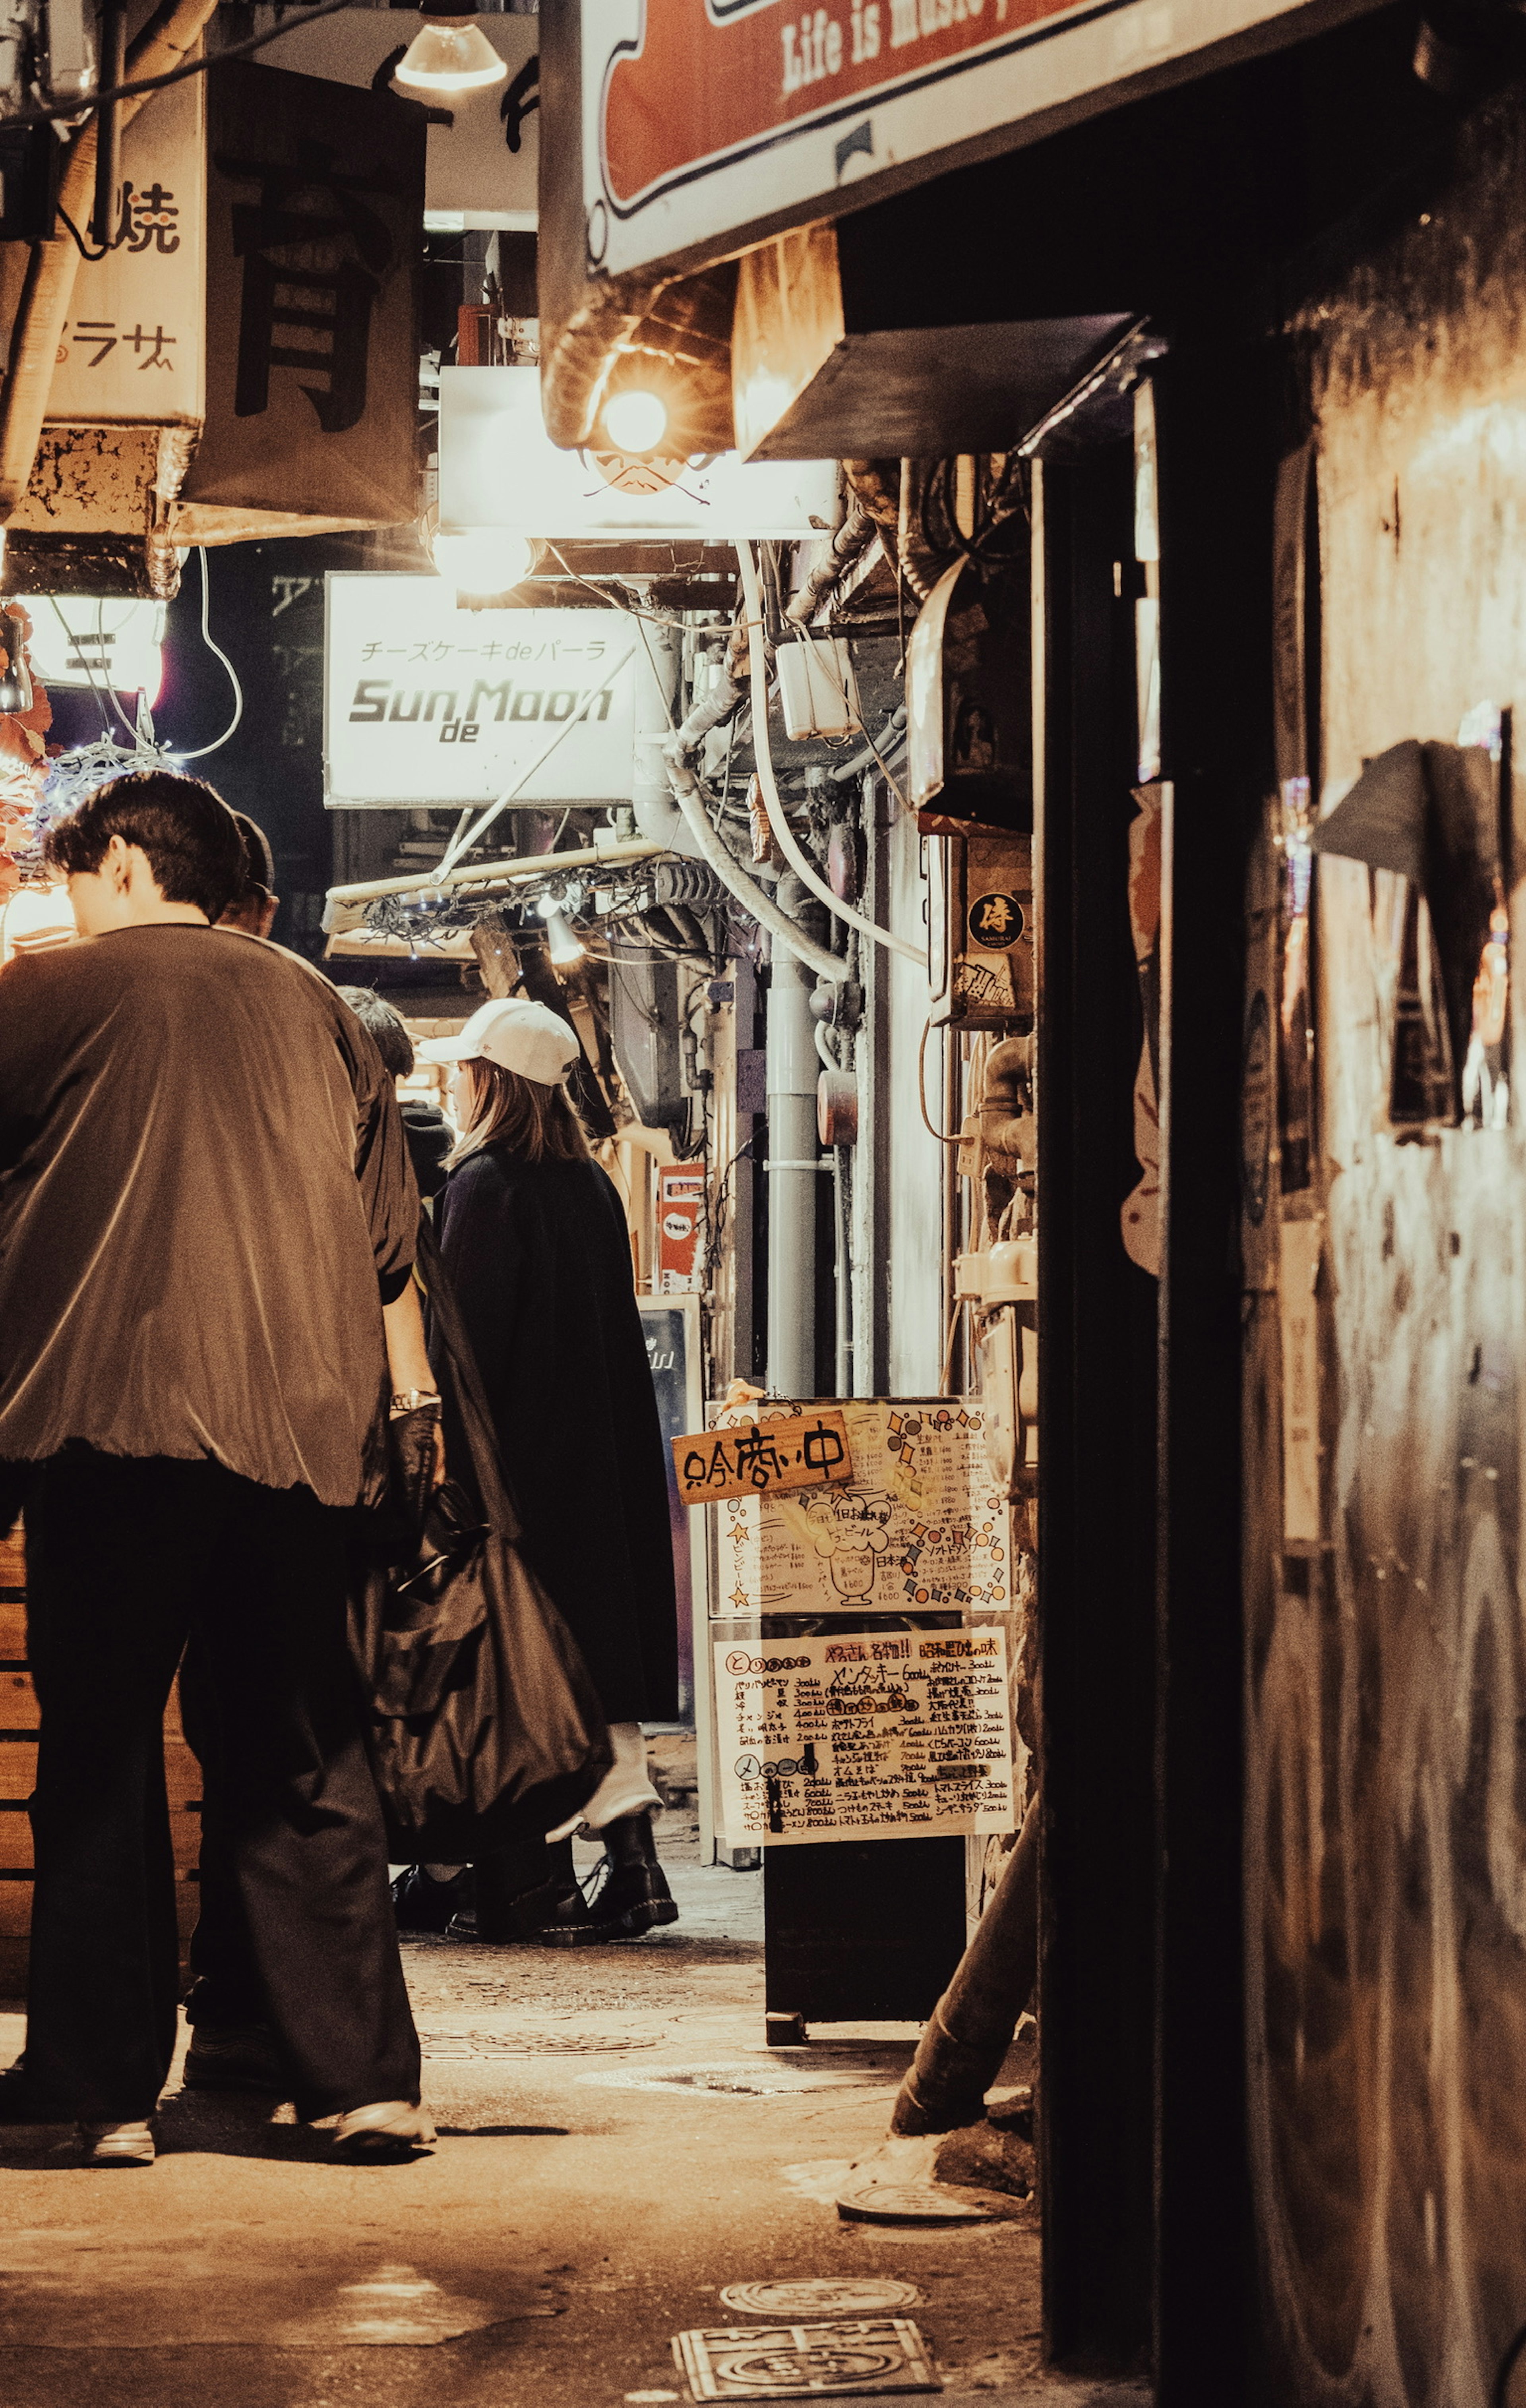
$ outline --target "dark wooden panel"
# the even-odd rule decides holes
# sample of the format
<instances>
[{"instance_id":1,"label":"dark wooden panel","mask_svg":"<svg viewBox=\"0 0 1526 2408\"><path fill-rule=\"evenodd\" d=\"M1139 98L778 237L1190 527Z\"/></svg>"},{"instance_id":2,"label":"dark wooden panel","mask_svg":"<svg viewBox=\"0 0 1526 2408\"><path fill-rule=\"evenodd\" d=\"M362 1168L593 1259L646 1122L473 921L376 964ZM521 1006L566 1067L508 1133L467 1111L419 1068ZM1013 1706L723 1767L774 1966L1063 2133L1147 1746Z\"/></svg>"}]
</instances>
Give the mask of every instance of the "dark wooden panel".
<instances>
[{"instance_id":1,"label":"dark wooden panel","mask_svg":"<svg viewBox=\"0 0 1526 2408\"><path fill-rule=\"evenodd\" d=\"M809 2021L925 2020L946 1986L965 1947L965 1841L957 1836L862 1842L844 1842L765 1850L766 2002L770 2011L799 2012Z\"/></svg>"},{"instance_id":2,"label":"dark wooden panel","mask_svg":"<svg viewBox=\"0 0 1526 2408\"><path fill-rule=\"evenodd\" d=\"M1043 466L1041 504L1045 609L1044 748L1037 863L1040 884L1040 1471L1038 1578L1044 1781L1041 2016L1046 2353L1059 2361L1128 2371L1146 2361L1151 2341L1154 1971L1154 1507L1156 1305L1154 1282L1125 1254L1119 1213L1138 1177L1131 1112L1143 1024L1127 902L1136 735L1131 584L1113 565L1132 562L1132 453L1125 441L1069 467Z\"/></svg>"}]
</instances>

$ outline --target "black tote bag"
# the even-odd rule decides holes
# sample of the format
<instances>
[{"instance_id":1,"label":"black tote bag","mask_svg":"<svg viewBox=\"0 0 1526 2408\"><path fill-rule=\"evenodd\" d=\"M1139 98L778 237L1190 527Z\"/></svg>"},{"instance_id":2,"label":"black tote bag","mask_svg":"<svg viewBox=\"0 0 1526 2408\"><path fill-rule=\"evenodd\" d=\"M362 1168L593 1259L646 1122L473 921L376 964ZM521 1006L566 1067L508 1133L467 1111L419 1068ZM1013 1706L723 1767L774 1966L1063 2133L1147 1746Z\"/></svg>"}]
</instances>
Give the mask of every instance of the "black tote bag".
<instances>
[{"instance_id":1,"label":"black tote bag","mask_svg":"<svg viewBox=\"0 0 1526 2408\"><path fill-rule=\"evenodd\" d=\"M423 1219L419 1236L419 1269L428 1297L431 1358L442 1400L450 1477L433 1493L423 1477L434 1414L412 1414L393 1425L394 1471L390 1511L368 1536L352 1592L351 1641L368 1707L368 1748L395 1861L469 1862L511 1840L555 1828L585 1804L612 1761L606 1722L580 1650L550 1597L518 1550L520 1525L509 1494L481 1382L429 1223Z\"/></svg>"}]
</instances>

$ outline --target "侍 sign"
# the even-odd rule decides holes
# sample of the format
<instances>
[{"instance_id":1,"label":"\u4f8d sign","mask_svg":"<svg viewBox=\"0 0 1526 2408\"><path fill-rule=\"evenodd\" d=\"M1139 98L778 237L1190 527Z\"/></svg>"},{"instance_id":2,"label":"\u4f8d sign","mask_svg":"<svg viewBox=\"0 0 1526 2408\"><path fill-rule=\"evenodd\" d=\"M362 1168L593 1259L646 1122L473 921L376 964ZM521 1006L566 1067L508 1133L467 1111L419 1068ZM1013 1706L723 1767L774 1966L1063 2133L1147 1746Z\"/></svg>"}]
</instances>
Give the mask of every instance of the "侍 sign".
<instances>
[{"instance_id":1,"label":"\u4f8d sign","mask_svg":"<svg viewBox=\"0 0 1526 2408\"><path fill-rule=\"evenodd\" d=\"M457 609L454 589L440 577L333 572L326 578L324 796L329 807L487 803L516 784L525 804L551 801L618 802L631 796L637 683L641 683L644 725L652 671L623 611Z\"/></svg>"}]
</instances>

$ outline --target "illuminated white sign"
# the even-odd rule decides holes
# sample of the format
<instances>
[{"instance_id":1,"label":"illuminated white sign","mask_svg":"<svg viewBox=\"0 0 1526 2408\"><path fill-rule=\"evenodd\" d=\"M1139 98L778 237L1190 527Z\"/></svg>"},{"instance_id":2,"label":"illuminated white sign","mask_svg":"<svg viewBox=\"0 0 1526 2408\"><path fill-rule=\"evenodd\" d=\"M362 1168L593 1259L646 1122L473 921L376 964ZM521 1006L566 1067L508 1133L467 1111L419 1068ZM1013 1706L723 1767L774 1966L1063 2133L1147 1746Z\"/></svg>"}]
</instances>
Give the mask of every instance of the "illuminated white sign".
<instances>
[{"instance_id":1,"label":"illuminated white sign","mask_svg":"<svg viewBox=\"0 0 1526 2408\"><path fill-rule=\"evenodd\" d=\"M101 600L73 595L27 597L26 607L33 624L28 648L31 666L46 687L88 687L122 694L144 693L151 708L161 685L165 605L151 600Z\"/></svg>"},{"instance_id":2,"label":"illuminated white sign","mask_svg":"<svg viewBox=\"0 0 1526 2408\"><path fill-rule=\"evenodd\" d=\"M332 572L326 579L324 753L328 807L464 805L492 802L516 783L525 803L629 801L637 708L643 728L667 724L635 618L623 610L458 609L453 586L439 577Z\"/></svg>"},{"instance_id":3,"label":"illuminated white sign","mask_svg":"<svg viewBox=\"0 0 1526 2408\"><path fill-rule=\"evenodd\" d=\"M614 453L559 450L544 432L537 367L449 368L440 373L439 518L442 530L498 527L555 540L574 538L805 539L833 523L837 474L835 462L742 462L735 452L671 462Z\"/></svg>"}]
</instances>

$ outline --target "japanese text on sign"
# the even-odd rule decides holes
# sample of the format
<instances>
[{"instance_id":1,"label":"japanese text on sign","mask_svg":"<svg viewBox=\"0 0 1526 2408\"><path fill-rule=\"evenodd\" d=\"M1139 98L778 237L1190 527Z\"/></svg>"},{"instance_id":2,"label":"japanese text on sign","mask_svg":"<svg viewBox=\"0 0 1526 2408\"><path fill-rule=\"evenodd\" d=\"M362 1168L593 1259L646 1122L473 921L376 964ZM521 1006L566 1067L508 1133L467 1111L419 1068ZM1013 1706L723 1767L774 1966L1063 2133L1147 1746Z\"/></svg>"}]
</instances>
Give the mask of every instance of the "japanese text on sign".
<instances>
[{"instance_id":1,"label":"japanese text on sign","mask_svg":"<svg viewBox=\"0 0 1526 2408\"><path fill-rule=\"evenodd\" d=\"M806 1499L748 1486L732 1491L720 1518L718 1613L1007 1607L1011 1601L1011 1547L1008 1508L985 1455L983 1408L957 1400L855 1402L842 1406L853 1477Z\"/></svg>"},{"instance_id":2,"label":"japanese text on sign","mask_svg":"<svg viewBox=\"0 0 1526 2408\"><path fill-rule=\"evenodd\" d=\"M998 1628L714 1642L716 1714L725 1832L731 1844L790 1844L830 1838L889 1839L919 1831L1008 1830L1015 1821L1012 1734L1007 1687L1005 1634Z\"/></svg>"},{"instance_id":3,"label":"japanese text on sign","mask_svg":"<svg viewBox=\"0 0 1526 2408\"><path fill-rule=\"evenodd\" d=\"M671 1442L681 1498L689 1505L824 1485L852 1479L854 1468L842 1412L813 1410L810 1414L751 1422L676 1439Z\"/></svg>"}]
</instances>

